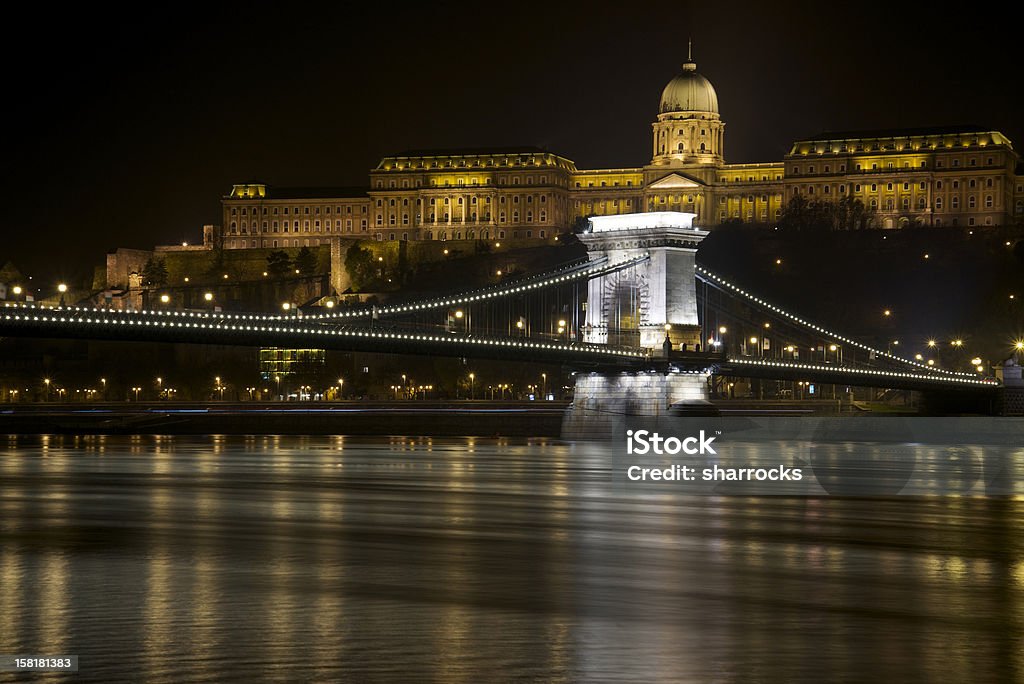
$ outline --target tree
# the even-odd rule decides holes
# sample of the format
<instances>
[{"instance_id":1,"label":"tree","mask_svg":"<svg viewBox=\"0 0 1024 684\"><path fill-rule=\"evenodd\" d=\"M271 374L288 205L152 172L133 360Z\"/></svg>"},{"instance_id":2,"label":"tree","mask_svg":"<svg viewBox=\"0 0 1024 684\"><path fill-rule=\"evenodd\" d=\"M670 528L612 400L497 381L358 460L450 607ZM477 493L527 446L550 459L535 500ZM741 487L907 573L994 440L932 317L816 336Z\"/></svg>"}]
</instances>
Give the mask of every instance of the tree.
<instances>
[{"instance_id":1,"label":"tree","mask_svg":"<svg viewBox=\"0 0 1024 684\"><path fill-rule=\"evenodd\" d=\"M278 250L270 253L267 257L267 272L274 277L280 277L288 273L292 270L292 263L286 252Z\"/></svg>"},{"instance_id":2,"label":"tree","mask_svg":"<svg viewBox=\"0 0 1024 684\"><path fill-rule=\"evenodd\" d=\"M163 259L157 259L150 257L144 266L142 272L142 281L144 285L154 287L162 287L168 283L168 273Z\"/></svg>"},{"instance_id":3,"label":"tree","mask_svg":"<svg viewBox=\"0 0 1024 684\"><path fill-rule=\"evenodd\" d=\"M346 251L345 267L350 279L354 291L365 289L374 283L377 279L376 264L371 251L361 247L356 242Z\"/></svg>"},{"instance_id":4,"label":"tree","mask_svg":"<svg viewBox=\"0 0 1024 684\"><path fill-rule=\"evenodd\" d=\"M574 219L572 226L572 232L575 234L585 233L589 231L590 227L590 217L579 216Z\"/></svg>"},{"instance_id":5,"label":"tree","mask_svg":"<svg viewBox=\"0 0 1024 684\"><path fill-rule=\"evenodd\" d=\"M779 224L784 229L796 231L852 230L866 228L872 220L873 213L865 207L861 200L849 197L843 197L837 202L822 200L809 201L804 195L795 195L787 204L780 217Z\"/></svg>"},{"instance_id":6,"label":"tree","mask_svg":"<svg viewBox=\"0 0 1024 684\"><path fill-rule=\"evenodd\" d=\"M301 275L310 275L315 273L317 268L317 257L307 246L301 248L294 261L294 267Z\"/></svg>"}]
</instances>

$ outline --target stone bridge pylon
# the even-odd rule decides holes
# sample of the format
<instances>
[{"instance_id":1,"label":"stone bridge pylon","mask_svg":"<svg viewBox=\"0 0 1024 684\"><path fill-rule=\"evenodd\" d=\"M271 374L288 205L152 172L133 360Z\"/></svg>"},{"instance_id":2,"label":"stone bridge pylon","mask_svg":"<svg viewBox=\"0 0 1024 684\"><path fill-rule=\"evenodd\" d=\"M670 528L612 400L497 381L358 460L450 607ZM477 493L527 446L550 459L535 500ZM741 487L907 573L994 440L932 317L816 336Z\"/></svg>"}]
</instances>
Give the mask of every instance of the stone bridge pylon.
<instances>
[{"instance_id":1,"label":"stone bridge pylon","mask_svg":"<svg viewBox=\"0 0 1024 684\"><path fill-rule=\"evenodd\" d=\"M649 259L630 268L598 276L589 281L587 310L584 331L585 342L636 346L661 351L667 333L677 351L684 344L691 351L700 343L701 335L698 318L695 279L695 256L700 243L709 233L692 226L696 214L679 212L652 212L590 218L590 230L578 236L586 246L590 260L606 257L613 264L649 255Z\"/></svg>"}]
</instances>

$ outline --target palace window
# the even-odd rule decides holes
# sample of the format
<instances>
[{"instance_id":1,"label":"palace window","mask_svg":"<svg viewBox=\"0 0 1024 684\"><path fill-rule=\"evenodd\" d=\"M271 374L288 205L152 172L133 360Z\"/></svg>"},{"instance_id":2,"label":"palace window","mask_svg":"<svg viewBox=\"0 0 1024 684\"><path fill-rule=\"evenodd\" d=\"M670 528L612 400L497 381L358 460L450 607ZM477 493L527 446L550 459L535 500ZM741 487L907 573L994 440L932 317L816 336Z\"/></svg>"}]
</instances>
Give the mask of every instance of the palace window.
<instances>
[{"instance_id":1,"label":"palace window","mask_svg":"<svg viewBox=\"0 0 1024 684\"><path fill-rule=\"evenodd\" d=\"M992 195L986 195L985 202L986 209L987 208L992 208L993 206L993 199Z\"/></svg>"}]
</instances>

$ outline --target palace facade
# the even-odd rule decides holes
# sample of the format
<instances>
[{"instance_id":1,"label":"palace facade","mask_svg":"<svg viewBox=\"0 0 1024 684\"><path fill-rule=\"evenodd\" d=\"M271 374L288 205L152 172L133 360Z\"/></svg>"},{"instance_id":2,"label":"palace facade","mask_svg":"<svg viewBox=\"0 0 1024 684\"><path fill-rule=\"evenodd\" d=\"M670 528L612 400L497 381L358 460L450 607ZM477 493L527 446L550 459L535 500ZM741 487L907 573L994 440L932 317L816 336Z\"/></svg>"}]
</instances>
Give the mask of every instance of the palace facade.
<instances>
[{"instance_id":1,"label":"palace facade","mask_svg":"<svg viewBox=\"0 0 1024 684\"><path fill-rule=\"evenodd\" d=\"M1024 221L1024 168L1008 137L985 126L965 125L951 127L829 133L795 141L781 162L727 164L724 155L725 126L714 87L689 59L664 89L652 133L651 163L637 168L582 170L565 157L538 148L415 150L384 157L370 173L368 188L280 188L260 183L237 184L223 200L222 225L204 231L204 240L230 249L317 246L337 237L383 240L544 239L567 230L578 218L649 211L687 211L697 214L697 223L709 227L729 220L772 223L793 197L834 201L847 197L861 200L880 228L897 228L913 224L935 226L993 226Z\"/></svg>"}]
</instances>

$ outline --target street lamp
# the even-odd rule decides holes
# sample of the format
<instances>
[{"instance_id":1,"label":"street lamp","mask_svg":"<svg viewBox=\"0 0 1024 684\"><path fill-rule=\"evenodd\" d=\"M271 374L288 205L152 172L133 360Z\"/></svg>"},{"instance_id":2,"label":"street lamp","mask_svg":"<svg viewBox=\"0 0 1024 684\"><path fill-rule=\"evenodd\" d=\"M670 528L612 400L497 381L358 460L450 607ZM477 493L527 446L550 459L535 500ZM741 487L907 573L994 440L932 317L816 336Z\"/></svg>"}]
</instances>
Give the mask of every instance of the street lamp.
<instances>
[{"instance_id":1,"label":"street lamp","mask_svg":"<svg viewBox=\"0 0 1024 684\"><path fill-rule=\"evenodd\" d=\"M471 384L471 399L475 399L475 374L471 372L468 377L469 377Z\"/></svg>"},{"instance_id":2,"label":"street lamp","mask_svg":"<svg viewBox=\"0 0 1024 684\"><path fill-rule=\"evenodd\" d=\"M45 392L45 401L48 401L49 395L49 391L51 380L48 378L44 378Z\"/></svg>"},{"instance_id":3,"label":"street lamp","mask_svg":"<svg viewBox=\"0 0 1024 684\"><path fill-rule=\"evenodd\" d=\"M213 293L211 292L205 292L203 296L204 300L207 302L212 302L214 297Z\"/></svg>"},{"instance_id":4,"label":"street lamp","mask_svg":"<svg viewBox=\"0 0 1024 684\"><path fill-rule=\"evenodd\" d=\"M339 387L338 394L338 398L340 401L343 397L343 390L344 380L343 378L339 378L337 382Z\"/></svg>"},{"instance_id":5,"label":"street lamp","mask_svg":"<svg viewBox=\"0 0 1024 684\"><path fill-rule=\"evenodd\" d=\"M65 295L68 289L67 285L64 283L59 283L57 287L58 291L60 294L60 306L63 307L65 306Z\"/></svg>"},{"instance_id":6,"label":"street lamp","mask_svg":"<svg viewBox=\"0 0 1024 684\"><path fill-rule=\"evenodd\" d=\"M546 399L547 394L546 389L546 380L547 378L546 373L542 373L542 399Z\"/></svg>"},{"instance_id":7,"label":"street lamp","mask_svg":"<svg viewBox=\"0 0 1024 684\"><path fill-rule=\"evenodd\" d=\"M165 294L161 294L160 299L161 303L165 304L169 303L170 299L169 295Z\"/></svg>"}]
</instances>

